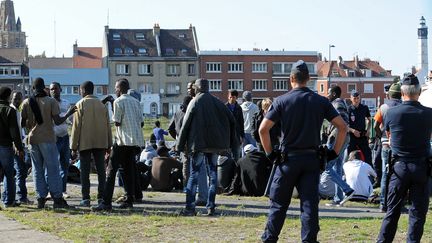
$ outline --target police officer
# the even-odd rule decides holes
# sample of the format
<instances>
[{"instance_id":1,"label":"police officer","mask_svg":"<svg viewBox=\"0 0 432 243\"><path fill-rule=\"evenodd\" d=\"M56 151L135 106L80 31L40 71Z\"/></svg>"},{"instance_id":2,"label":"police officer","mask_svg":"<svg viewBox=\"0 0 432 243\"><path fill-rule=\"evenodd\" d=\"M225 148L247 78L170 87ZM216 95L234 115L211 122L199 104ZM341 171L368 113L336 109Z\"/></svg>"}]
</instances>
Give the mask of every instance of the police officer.
<instances>
[{"instance_id":1,"label":"police officer","mask_svg":"<svg viewBox=\"0 0 432 243\"><path fill-rule=\"evenodd\" d=\"M390 141L391 148L395 163L394 164L388 190L387 213L383 220L380 232L378 238L378 242L392 242L396 233L398 221L407 191L409 190L412 203L409 213L409 227L407 235L407 242L420 242L422 235L428 209L429 199L428 181L429 165L427 159L430 149L430 141L432 130L432 109L422 106L418 101L421 90L418 79L415 75L409 75L403 79L401 88L402 100L402 104L388 109L384 122L384 126Z\"/></svg>"},{"instance_id":2,"label":"police officer","mask_svg":"<svg viewBox=\"0 0 432 243\"><path fill-rule=\"evenodd\" d=\"M345 122L327 99L310 90L306 85L309 78L309 71L304 61L299 61L293 65L290 76L290 82L293 89L286 94L277 98L262 122L259 131L262 145L268 157L272 160L276 152L272 150L269 131L276 122L281 122L282 137L281 148L283 160L276 170L272 181L270 193L270 208L265 231L262 236L263 242L276 242L283 225L294 187L298 189L301 202L301 219L302 225L301 236L303 242L317 242L317 235L319 230L318 221L318 206L319 198L318 191L320 162L317 155L317 149L320 143L320 129L324 119L328 120L339 130L333 150L328 151L328 161L335 159L340 151L346 137L347 129Z\"/></svg>"}]
</instances>

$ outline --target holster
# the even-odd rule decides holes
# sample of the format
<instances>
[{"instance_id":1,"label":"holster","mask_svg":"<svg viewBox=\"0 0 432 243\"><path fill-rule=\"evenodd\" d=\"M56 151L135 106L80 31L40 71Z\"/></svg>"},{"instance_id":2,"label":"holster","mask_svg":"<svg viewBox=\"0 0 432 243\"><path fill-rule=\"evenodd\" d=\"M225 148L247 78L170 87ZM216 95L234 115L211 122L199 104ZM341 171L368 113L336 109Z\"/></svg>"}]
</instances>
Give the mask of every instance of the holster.
<instances>
[{"instance_id":1,"label":"holster","mask_svg":"<svg viewBox=\"0 0 432 243\"><path fill-rule=\"evenodd\" d=\"M320 163L319 168L320 166L320 172L322 172L326 169L327 159L327 150L326 145L320 145L318 149L318 158Z\"/></svg>"}]
</instances>

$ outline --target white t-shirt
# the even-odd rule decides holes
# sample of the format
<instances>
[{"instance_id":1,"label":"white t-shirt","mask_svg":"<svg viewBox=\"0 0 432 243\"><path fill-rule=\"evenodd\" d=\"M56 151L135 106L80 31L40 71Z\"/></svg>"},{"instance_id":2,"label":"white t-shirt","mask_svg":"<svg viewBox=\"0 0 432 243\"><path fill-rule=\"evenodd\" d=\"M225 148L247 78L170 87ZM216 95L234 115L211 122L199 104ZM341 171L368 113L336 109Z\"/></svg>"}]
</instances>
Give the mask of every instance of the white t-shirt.
<instances>
[{"instance_id":1,"label":"white t-shirt","mask_svg":"<svg viewBox=\"0 0 432 243\"><path fill-rule=\"evenodd\" d=\"M347 184L355 190L354 195L360 195L366 197L370 197L373 192L373 187L369 177L370 176L376 177L377 175L376 173L370 165L360 160L355 160L351 161L347 161L343 166Z\"/></svg>"}]
</instances>

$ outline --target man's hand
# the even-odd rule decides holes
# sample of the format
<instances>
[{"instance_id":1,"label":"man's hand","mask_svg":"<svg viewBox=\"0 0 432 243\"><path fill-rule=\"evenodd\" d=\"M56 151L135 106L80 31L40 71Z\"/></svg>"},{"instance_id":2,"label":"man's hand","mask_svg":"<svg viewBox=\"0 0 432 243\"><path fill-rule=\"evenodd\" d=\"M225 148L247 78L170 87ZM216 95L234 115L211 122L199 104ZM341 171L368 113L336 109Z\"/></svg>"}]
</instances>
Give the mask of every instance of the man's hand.
<instances>
[{"instance_id":1,"label":"man's hand","mask_svg":"<svg viewBox=\"0 0 432 243\"><path fill-rule=\"evenodd\" d=\"M76 159L78 155L77 150L72 150L71 153L71 160L76 160Z\"/></svg>"},{"instance_id":2,"label":"man's hand","mask_svg":"<svg viewBox=\"0 0 432 243\"><path fill-rule=\"evenodd\" d=\"M66 114L66 117L68 117L72 115L72 114L76 112L77 108L75 105L73 106L71 106L68 110Z\"/></svg>"},{"instance_id":3,"label":"man's hand","mask_svg":"<svg viewBox=\"0 0 432 243\"><path fill-rule=\"evenodd\" d=\"M268 154L266 154L267 158L273 163L278 163L279 159L280 161L281 155L281 151L279 150L273 149L275 150L273 150Z\"/></svg>"},{"instance_id":4,"label":"man's hand","mask_svg":"<svg viewBox=\"0 0 432 243\"><path fill-rule=\"evenodd\" d=\"M351 133L353 133L355 137L359 138L361 135L359 131L354 129L351 129Z\"/></svg>"}]
</instances>

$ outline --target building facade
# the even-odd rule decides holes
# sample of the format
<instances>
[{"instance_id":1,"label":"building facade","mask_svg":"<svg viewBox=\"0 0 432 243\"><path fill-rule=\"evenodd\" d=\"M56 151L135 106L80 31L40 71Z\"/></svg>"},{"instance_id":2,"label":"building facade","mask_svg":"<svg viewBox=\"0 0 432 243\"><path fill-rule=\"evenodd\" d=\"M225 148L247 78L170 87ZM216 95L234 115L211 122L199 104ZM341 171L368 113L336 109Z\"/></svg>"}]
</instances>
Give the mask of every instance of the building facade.
<instances>
[{"instance_id":1,"label":"building facade","mask_svg":"<svg viewBox=\"0 0 432 243\"><path fill-rule=\"evenodd\" d=\"M152 29L110 29L107 25L105 28L103 50L103 65L108 68L110 81L109 88L111 94L114 90L114 86L117 79L124 78L128 79L132 88L138 90L142 95L142 102L145 102L144 110L146 114L153 115L160 115L168 116L173 115L183 101L183 97L187 94L187 83L198 78L198 54L199 49L195 29L192 25L187 29L161 29L157 23Z\"/></svg>"},{"instance_id":2,"label":"building facade","mask_svg":"<svg viewBox=\"0 0 432 243\"><path fill-rule=\"evenodd\" d=\"M233 89L239 91L239 99L243 91L252 91L253 100L256 101L266 98L274 98L283 94L290 90L289 76L291 70L292 64L299 60L305 61L309 68L311 76L311 80L308 84L309 88L315 89L316 73L316 65L319 59L318 53L314 51L264 51L260 50L246 51L200 51L199 55L200 71L201 77L209 80L211 93L223 101L227 101L227 91Z\"/></svg>"},{"instance_id":3,"label":"building facade","mask_svg":"<svg viewBox=\"0 0 432 243\"><path fill-rule=\"evenodd\" d=\"M385 94L384 87L393 83L395 77L392 75L390 70L386 70L376 61L371 60L367 58L363 60L359 60L358 56L354 56L353 60L345 61L340 56L337 61L322 61L318 62L318 74L316 91L321 95L327 96L329 88L336 85L340 86L342 91L341 98L349 100L351 90L357 90L361 95L362 103L369 106L370 109L374 110L385 101Z\"/></svg>"},{"instance_id":4,"label":"building facade","mask_svg":"<svg viewBox=\"0 0 432 243\"><path fill-rule=\"evenodd\" d=\"M3 0L0 4L0 48L26 48L26 39L25 32L22 32L21 27L21 22L20 17L16 21L13 1L7 0Z\"/></svg>"}]
</instances>

